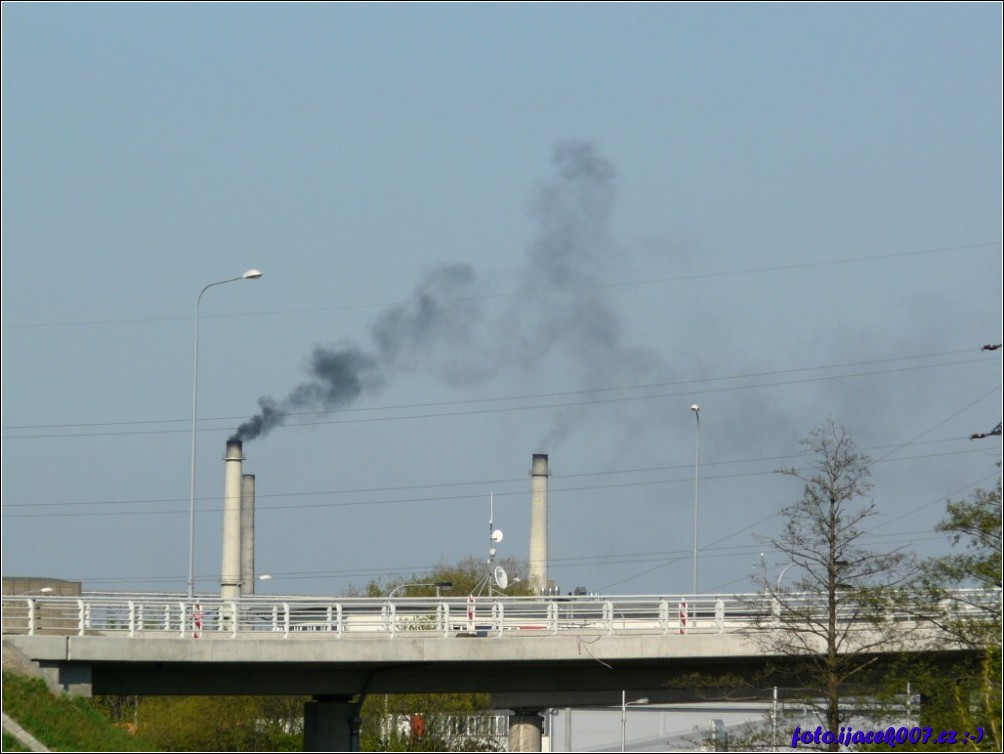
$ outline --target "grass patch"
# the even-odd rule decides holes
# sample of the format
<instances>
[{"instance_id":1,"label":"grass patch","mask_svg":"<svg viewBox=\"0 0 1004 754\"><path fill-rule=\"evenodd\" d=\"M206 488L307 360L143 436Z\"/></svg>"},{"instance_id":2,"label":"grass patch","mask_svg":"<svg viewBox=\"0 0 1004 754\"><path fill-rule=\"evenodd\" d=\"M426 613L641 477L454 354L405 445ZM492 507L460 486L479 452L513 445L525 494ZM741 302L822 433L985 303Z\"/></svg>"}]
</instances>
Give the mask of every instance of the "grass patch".
<instances>
[{"instance_id":1,"label":"grass patch","mask_svg":"<svg viewBox=\"0 0 1004 754\"><path fill-rule=\"evenodd\" d=\"M30 750L27 747L23 746L19 740L5 731L2 732L2 752L26 752Z\"/></svg>"},{"instance_id":2,"label":"grass patch","mask_svg":"<svg viewBox=\"0 0 1004 754\"><path fill-rule=\"evenodd\" d=\"M147 751L152 750L135 737L115 726L94 707L87 698L64 695L52 695L43 681L3 671L2 678L2 700L4 711L49 749L69 751ZM3 735L3 749L7 752L9 736Z\"/></svg>"}]
</instances>

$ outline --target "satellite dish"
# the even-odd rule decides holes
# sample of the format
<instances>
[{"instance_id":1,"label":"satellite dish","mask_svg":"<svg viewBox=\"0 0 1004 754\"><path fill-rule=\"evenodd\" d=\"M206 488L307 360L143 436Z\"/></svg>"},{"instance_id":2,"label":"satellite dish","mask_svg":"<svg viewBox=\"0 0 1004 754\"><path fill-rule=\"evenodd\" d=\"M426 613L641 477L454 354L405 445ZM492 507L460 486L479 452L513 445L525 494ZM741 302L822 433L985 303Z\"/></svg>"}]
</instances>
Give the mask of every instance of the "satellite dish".
<instances>
[{"instance_id":1,"label":"satellite dish","mask_svg":"<svg viewBox=\"0 0 1004 754\"><path fill-rule=\"evenodd\" d=\"M498 543L502 541L503 537L503 533L500 529L496 529L491 533L490 538L493 543Z\"/></svg>"},{"instance_id":2,"label":"satellite dish","mask_svg":"<svg viewBox=\"0 0 1004 754\"><path fill-rule=\"evenodd\" d=\"M494 570L494 579L497 586L501 589L505 589L509 583L508 575L502 566L497 566Z\"/></svg>"}]
</instances>

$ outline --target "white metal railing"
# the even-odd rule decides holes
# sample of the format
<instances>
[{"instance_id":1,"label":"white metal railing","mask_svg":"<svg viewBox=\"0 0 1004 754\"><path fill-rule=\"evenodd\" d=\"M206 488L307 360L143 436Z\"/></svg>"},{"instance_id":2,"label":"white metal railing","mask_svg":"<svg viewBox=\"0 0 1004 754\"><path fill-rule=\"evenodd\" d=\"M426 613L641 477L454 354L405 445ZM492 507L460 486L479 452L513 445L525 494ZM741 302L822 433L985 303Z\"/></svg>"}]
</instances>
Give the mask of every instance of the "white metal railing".
<instances>
[{"instance_id":1,"label":"white metal railing","mask_svg":"<svg viewBox=\"0 0 1004 754\"><path fill-rule=\"evenodd\" d=\"M398 598L246 597L230 602L211 596L188 599L180 595L87 593L77 596L2 596L2 633L146 637L151 638L331 638L419 636L460 637L554 636L563 634L596 635L737 633L757 623L824 614L825 603L819 594L786 595L783 606L760 595L706 596L668 598L664 596L599 596L455 598ZM1001 591L958 590L947 605L955 615L976 614L1000 607ZM881 619L918 622L918 616L947 606L928 606L884 608ZM870 618L847 610L837 620L856 620L867 626Z\"/></svg>"}]
</instances>

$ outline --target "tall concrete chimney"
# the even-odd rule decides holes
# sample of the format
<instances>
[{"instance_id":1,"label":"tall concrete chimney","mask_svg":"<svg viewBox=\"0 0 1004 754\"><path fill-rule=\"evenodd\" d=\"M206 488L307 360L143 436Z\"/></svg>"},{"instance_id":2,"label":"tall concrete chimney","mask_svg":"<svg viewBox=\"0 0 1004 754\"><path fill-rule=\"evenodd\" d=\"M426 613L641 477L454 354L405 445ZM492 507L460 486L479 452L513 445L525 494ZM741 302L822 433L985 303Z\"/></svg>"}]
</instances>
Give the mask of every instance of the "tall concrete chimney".
<instances>
[{"instance_id":1,"label":"tall concrete chimney","mask_svg":"<svg viewBox=\"0 0 1004 754\"><path fill-rule=\"evenodd\" d=\"M242 463L244 459L242 453L242 443L238 440L229 440L226 445L223 523L222 562L221 573L221 599L234 600L240 596L241 566L241 507Z\"/></svg>"},{"instance_id":2,"label":"tall concrete chimney","mask_svg":"<svg viewBox=\"0 0 1004 754\"><path fill-rule=\"evenodd\" d=\"M254 519L255 497L255 476L251 474L242 474L240 525L240 552L241 558L240 581L240 592L242 596L254 594L255 577L254 558Z\"/></svg>"},{"instance_id":3,"label":"tall concrete chimney","mask_svg":"<svg viewBox=\"0 0 1004 754\"><path fill-rule=\"evenodd\" d=\"M530 585L533 591L538 594L544 591L548 586L548 458L547 454L534 454L532 458L531 477L531 510L530 533L529 570Z\"/></svg>"}]
</instances>

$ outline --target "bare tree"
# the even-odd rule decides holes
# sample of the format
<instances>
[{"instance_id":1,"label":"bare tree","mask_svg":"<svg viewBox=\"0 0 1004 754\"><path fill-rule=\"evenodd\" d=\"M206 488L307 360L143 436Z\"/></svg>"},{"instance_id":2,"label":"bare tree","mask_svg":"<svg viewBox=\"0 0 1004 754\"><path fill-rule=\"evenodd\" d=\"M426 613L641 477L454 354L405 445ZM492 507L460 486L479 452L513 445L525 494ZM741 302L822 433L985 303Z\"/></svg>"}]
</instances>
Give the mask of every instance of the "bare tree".
<instances>
[{"instance_id":1,"label":"bare tree","mask_svg":"<svg viewBox=\"0 0 1004 754\"><path fill-rule=\"evenodd\" d=\"M773 653L804 658L799 666L799 685L814 690L806 703L815 706L825 727L836 735L849 716L841 707L841 701L876 661L878 651L887 644L879 617L886 589L895 585L905 556L898 552L876 552L863 546L863 523L878 512L874 502L866 498L870 490L870 458L856 449L848 431L830 420L811 432L802 443L813 452L814 460L808 468L780 470L804 484L800 499L780 511L787 519L780 537L768 540L771 546L786 557L793 574L783 588L764 573L760 579L764 604L770 608L761 611L756 628L764 647ZM832 752L840 748L838 742L825 742Z\"/></svg>"}]
</instances>

